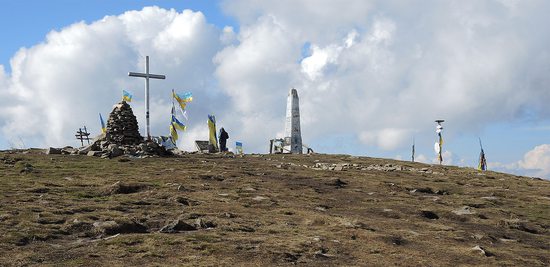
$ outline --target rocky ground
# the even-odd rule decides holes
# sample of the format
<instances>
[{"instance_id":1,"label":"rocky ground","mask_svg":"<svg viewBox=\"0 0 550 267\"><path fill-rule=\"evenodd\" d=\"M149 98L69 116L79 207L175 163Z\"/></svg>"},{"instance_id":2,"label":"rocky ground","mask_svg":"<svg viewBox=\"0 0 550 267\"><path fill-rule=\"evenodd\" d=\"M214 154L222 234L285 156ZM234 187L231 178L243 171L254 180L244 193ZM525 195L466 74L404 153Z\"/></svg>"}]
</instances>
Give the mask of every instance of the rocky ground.
<instances>
[{"instance_id":1,"label":"rocky ground","mask_svg":"<svg viewBox=\"0 0 550 267\"><path fill-rule=\"evenodd\" d=\"M479 172L473 169L340 155L256 155L234 156L230 154L190 154L167 158L130 158L125 156L109 159L79 155L47 155L38 150L0 152L0 266L50 265L63 266L83 265L96 266L194 265L203 266L272 266L276 265L333 266L447 266L472 265L505 266L550 266L550 181L493 172Z\"/></svg>"}]
</instances>

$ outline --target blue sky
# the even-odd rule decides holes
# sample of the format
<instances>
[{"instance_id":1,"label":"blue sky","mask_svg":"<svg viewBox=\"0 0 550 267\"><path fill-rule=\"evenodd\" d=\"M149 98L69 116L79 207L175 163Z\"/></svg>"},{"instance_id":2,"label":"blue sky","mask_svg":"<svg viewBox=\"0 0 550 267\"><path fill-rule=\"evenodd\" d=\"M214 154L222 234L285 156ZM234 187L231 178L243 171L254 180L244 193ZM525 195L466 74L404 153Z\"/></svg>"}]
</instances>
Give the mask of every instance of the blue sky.
<instances>
[{"instance_id":1,"label":"blue sky","mask_svg":"<svg viewBox=\"0 0 550 267\"><path fill-rule=\"evenodd\" d=\"M169 9L173 8L178 10L189 9L202 12L208 17L208 21L219 26L236 25L236 21L222 12L217 1L183 0L166 0L154 1L132 0L119 0L115 1L103 0L86 1L66 0L43 1L31 0L9 1L1 1L2 6L0 20L0 31L3 37L0 52L0 63L9 68L9 60L19 48L32 46L43 41L46 34L52 30L59 30L67 26L80 21L92 22L108 15L117 15L129 10L139 10L146 6L157 6Z\"/></svg>"},{"instance_id":2,"label":"blue sky","mask_svg":"<svg viewBox=\"0 0 550 267\"><path fill-rule=\"evenodd\" d=\"M224 1L71 1L67 0L35 1L3 1L0 16L0 114L0 149L13 147L78 145L71 132L86 123L92 131L98 131L97 112L106 117L123 88L133 92L135 100L132 104L143 132L143 82L126 77L126 72L143 69L143 55L150 55L152 72L167 74L167 81L152 82L153 134L165 134L164 114L171 104L167 93L172 89L193 92L195 101L189 107L188 131L178 146L192 151L192 140L204 138L206 114L214 114L235 140L244 142L245 151L266 153L268 140L283 134L286 97L289 89L296 86L301 98L303 142L320 152L409 159L412 139L416 140L417 159L429 163L434 161L435 119L443 118L447 165L476 166L479 153L478 138L482 139L491 169L527 175L550 177L550 87L550 34L547 1L524 2L497 0L469 1L318 1L260 1L246 0ZM75 111L71 105L79 106L81 110Z\"/></svg>"}]
</instances>

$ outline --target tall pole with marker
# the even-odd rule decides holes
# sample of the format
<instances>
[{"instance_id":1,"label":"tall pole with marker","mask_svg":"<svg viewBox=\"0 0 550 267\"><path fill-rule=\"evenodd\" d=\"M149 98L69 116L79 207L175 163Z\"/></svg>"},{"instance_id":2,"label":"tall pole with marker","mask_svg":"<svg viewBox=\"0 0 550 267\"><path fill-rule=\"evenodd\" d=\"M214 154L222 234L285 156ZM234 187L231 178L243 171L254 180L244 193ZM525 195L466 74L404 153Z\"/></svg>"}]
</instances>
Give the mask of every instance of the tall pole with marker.
<instances>
[{"instance_id":1,"label":"tall pole with marker","mask_svg":"<svg viewBox=\"0 0 550 267\"><path fill-rule=\"evenodd\" d=\"M441 124L442 122L443 124L444 120L436 120L435 122L437 123L436 130L436 132L438 136L438 140L435 144L434 148L436 152L438 155L438 160L440 165L441 165L443 161L442 154L442 144L443 146L442 132L443 128Z\"/></svg>"}]
</instances>

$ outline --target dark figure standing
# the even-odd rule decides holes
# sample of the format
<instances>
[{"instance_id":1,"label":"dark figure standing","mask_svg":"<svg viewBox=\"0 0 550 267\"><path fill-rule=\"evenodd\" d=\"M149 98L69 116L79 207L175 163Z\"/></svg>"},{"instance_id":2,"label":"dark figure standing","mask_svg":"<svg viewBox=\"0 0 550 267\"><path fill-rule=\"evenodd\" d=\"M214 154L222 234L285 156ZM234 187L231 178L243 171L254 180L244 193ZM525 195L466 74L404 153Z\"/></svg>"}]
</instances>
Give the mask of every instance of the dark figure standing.
<instances>
[{"instance_id":1,"label":"dark figure standing","mask_svg":"<svg viewBox=\"0 0 550 267\"><path fill-rule=\"evenodd\" d=\"M219 140L220 146L220 150L221 152L228 151L227 147L226 146L226 142L229 137L228 133L225 131L223 127L220 129Z\"/></svg>"}]
</instances>

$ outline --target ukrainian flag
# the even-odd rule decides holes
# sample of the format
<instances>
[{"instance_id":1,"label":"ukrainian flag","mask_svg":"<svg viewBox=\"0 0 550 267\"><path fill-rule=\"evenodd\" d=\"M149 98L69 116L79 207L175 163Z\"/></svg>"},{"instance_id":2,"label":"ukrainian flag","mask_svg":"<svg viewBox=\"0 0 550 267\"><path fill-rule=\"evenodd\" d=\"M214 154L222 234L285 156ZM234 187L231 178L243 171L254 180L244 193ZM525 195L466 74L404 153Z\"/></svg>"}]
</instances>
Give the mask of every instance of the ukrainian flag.
<instances>
[{"instance_id":1,"label":"ukrainian flag","mask_svg":"<svg viewBox=\"0 0 550 267\"><path fill-rule=\"evenodd\" d=\"M170 132L171 138L173 143L175 144L178 139L178 135L175 127L173 123L171 123L170 126Z\"/></svg>"},{"instance_id":2,"label":"ukrainian flag","mask_svg":"<svg viewBox=\"0 0 550 267\"><path fill-rule=\"evenodd\" d=\"M104 133L105 135L106 131L106 127L103 119L101 113L99 113L100 121L101 125L101 129L102 133Z\"/></svg>"},{"instance_id":3,"label":"ukrainian flag","mask_svg":"<svg viewBox=\"0 0 550 267\"><path fill-rule=\"evenodd\" d=\"M209 135L209 140L210 144L214 146L215 149L218 150L217 136L216 133L216 125L215 116L213 115L208 115L208 119Z\"/></svg>"},{"instance_id":4,"label":"ukrainian flag","mask_svg":"<svg viewBox=\"0 0 550 267\"><path fill-rule=\"evenodd\" d=\"M177 119L173 114L172 117L172 126L173 124L175 128L180 130L184 131L186 130L186 126L178 120Z\"/></svg>"},{"instance_id":5,"label":"ukrainian flag","mask_svg":"<svg viewBox=\"0 0 550 267\"><path fill-rule=\"evenodd\" d=\"M192 93L190 92L183 94L184 95L179 97L185 102L191 102L193 100Z\"/></svg>"},{"instance_id":6,"label":"ukrainian flag","mask_svg":"<svg viewBox=\"0 0 550 267\"><path fill-rule=\"evenodd\" d=\"M123 90L123 95L122 100L127 102L131 102L132 100L132 94L131 94L125 90Z\"/></svg>"},{"instance_id":7,"label":"ukrainian flag","mask_svg":"<svg viewBox=\"0 0 550 267\"><path fill-rule=\"evenodd\" d=\"M478 170L484 171L487 170L487 165L485 155L483 149L481 149L479 161L478 168Z\"/></svg>"}]
</instances>

